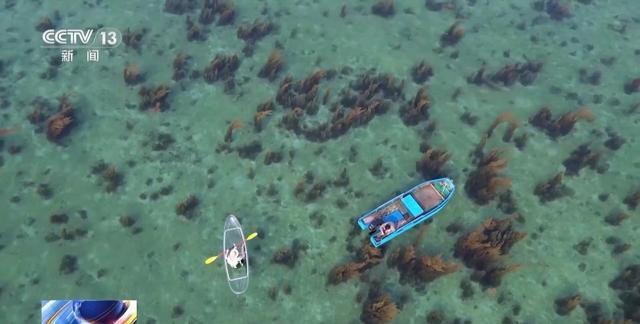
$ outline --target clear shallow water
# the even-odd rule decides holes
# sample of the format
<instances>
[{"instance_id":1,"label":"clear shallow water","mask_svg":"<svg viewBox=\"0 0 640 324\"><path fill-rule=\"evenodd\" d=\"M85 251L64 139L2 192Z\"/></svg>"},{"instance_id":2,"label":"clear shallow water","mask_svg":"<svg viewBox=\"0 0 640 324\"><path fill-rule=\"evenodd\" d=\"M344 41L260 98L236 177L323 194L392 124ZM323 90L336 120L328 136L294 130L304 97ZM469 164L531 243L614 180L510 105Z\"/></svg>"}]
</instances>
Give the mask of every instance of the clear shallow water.
<instances>
[{"instance_id":1,"label":"clear shallow water","mask_svg":"<svg viewBox=\"0 0 640 324\"><path fill-rule=\"evenodd\" d=\"M425 292L398 283L398 272L384 263L367 272L397 304L409 295L394 321L400 323L423 323L428 312L442 309L449 321L458 318L478 323L495 323L507 316L520 323L586 322L582 307L563 318L554 311L553 300L579 292L585 301L602 303L605 315L620 319L619 299L608 283L630 264L638 263L638 216L622 200L639 187L639 115L625 112L640 99L640 94L624 94L624 84L637 75L639 25L632 14L640 9L634 1L595 1L591 4L571 2L572 17L558 22L533 9L529 0L504 4L459 2L465 36L456 46L439 49L439 37L456 19L451 11L429 12L422 1L397 2L395 15L387 19L370 14L372 2L348 3L346 18L339 15L342 2L235 2L237 16L234 25L205 27L206 41L189 42L186 37L185 16L199 16L199 8L181 16L163 12L164 3L114 1L94 3L6 2L0 11L2 31L0 97L11 103L1 110L1 128L19 126L17 132L3 137L0 198L3 225L0 229L0 261L2 265L0 315L5 323L29 322L38 319L41 298L138 298L141 322L175 323L237 322L358 322L363 307L356 295L368 292L370 284L354 279L336 286L326 286L329 269L352 258L346 247L353 219L399 191L423 180L415 168L421 142L449 151L451 159L443 170L457 181L460 189L452 202L430 226L418 250L456 262L452 250L459 235L448 234L445 227L457 221L468 232L489 217L506 217L494 203L478 207L464 192L463 185L473 165L469 155L498 114L510 110L531 137L522 151L494 136L485 147L502 149L510 164L504 173L513 180L512 191L524 221L514 226L530 235L512 248L507 261L523 267L505 276L501 285L492 291L472 282L476 294L463 301L459 284L472 273L467 267L429 283ZM332 102L338 100L341 88L371 68L405 81L404 99L390 105L390 111L334 140L313 143L277 125L287 110L278 104L259 134L254 131L253 120L257 105L274 97L285 74L299 81L318 68L342 70L346 66L354 71L320 82L321 89L332 88ZM102 53L101 62L89 63L79 54L75 62L62 64L50 81L40 77L60 50L40 48L39 20L60 11L59 27L112 26L122 30L147 28L138 51L124 45ZM221 264L205 267L201 262L220 248L224 219L230 212L238 215L248 231L259 230L263 237L251 243L252 281L249 291L238 299L229 291ZM608 169L603 175L585 167L578 176L564 178L573 195L542 205L533 193L536 184L565 169L562 163L578 145L587 142L602 150ZM60 145L52 143L26 119L39 96L53 103L66 92L76 108L77 123ZM240 55L235 92L226 95L222 82L208 84L201 78L172 81L172 61L179 52L192 56L189 69L201 71L217 53ZM485 60L491 73L508 63L523 62L525 56L545 63L533 85L496 89L468 84L466 80ZM425 122L407 128L398 117L398 108L414 96L419 86L411 81L410 68L423 59L433 67L434 75L426 84L432 103L429 120L438 126L432 135L424 136ZM571 133L554 141L525 121L544 105L551 107L555 116L587 104L597 118L591 123L579 122ZM158 113L138 110L140 85L128 86L123 79L123 70L128 63L138 64L145 77L144 86L170 85L169 110ZM345 167L351 180L348 188L329 187L317 201L304 202L294 196L294 188L308 170L319 180L335 179ZM258 17L270 18L279 28L256 43L252 57L241 53L245 43L236 36L237 27ZM230 120L241 120L246 126L234 132L232 148L260 140L263 150L254 160L218 150ZM256 76L277 42L281 45L286 66L274 83ZM100 159L112 165L123 175L123 184L112 194L91 170ZM309 245L292 268L270 262L277 250L290 245L295 238ZM192 193L201 201L190 220L176 215L176 204ZM627 140L617 152L603 148L609 128ZM619 226L606 225L603 218L617 208L632 215ZM170 133L176 141L165 150L154 150L151 144L159 133ZM579 77L581 68L602 73L599 86L581 83ZM606 239L613 236L632 245L628 251L614 256ZM46 241L46 236L63 230L82 232L73 240ZM76 256L77 268L68 275L60 272L63 255ZM417 229L391 243L390 251L414 241ZM269 165L263 163L267 151L283 151L283 161ZM377 178L368 169L382 157L385 174ZM52 224L49 216L60 212L68 215L67 224ZM48 200L38 193L38 184L47 184L54 193ZM465 111L479 118L473 127L459 120ZM584 256L573 247L589 237L592 241ZM319 211L326 216L321 226L314 226L310 215ZM135 225L127 228L118 221L123 214L135 218ZM153 200L152 195L169 185L172 191ZM329 115L328 106L321 106L318 118ZM232 318L230 308L240 309L242 314ZM269 296L273 286L279 291L273 301ZM10 154L11 146L21 146L20 153ZM599 199L600 193L611 193L606 202ZM455 101L451 98L458 87L462 91ZM279 192L267 195L270 184ZM342 198L348 203L340 209L337 202ZM352 239L357 245L364 234ZM601 63L614 56L611 65ZM185 311L178 317L176 305ZM352 146L358 154L350 159Z\"/></svg>"}]
</instances>

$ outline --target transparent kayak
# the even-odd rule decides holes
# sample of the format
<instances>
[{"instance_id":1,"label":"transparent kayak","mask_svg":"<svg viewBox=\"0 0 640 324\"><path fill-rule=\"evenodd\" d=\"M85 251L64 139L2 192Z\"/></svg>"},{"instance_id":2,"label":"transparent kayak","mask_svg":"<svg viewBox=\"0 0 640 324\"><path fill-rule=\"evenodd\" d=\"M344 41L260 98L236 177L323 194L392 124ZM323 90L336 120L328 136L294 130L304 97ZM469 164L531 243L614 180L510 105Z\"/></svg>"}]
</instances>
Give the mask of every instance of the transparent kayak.
<instances>
[{"instance_id":1,"label":"transparent kayak","mask_svg":"<svg viewBox=\"0 0 640 324\"><path fill-rule=\"evenodd\" d=\"M249 260L245 238L242 227L237 218L233 215L229 215L226 220L224 228L223 241L223 249L224 253L233 248L234 245L244 254L245 258L244 266L236 268L231 267L226 261L226 258L224 261L227 278L231 291L235 294L239 295L244 293L248 289L249 281Z\"/></svg>"}]
</instances>

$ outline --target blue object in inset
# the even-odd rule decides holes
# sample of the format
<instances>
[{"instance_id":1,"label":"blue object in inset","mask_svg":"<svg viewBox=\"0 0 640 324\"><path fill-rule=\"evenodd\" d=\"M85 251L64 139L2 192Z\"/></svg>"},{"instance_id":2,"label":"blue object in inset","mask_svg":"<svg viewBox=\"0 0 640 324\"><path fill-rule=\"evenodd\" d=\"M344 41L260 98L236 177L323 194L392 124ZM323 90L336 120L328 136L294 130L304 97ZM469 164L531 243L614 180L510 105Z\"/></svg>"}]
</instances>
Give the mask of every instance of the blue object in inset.
<instances>
[{"instance_id":1,"label":"blue object in inset","mask_svg":"<svg viewBox=\"0 0 640 324\"><path fill-rule=\"evenodd\" d=\"M390 214L384 216L383 219L384 222L392 222L396 223L402 220L403 220L403 216L401 212L398 210L396 210Z\"/></svg>"},{"instance_id":2,"label":"blue object in inset","mask_svg":"<svg viewBox=\"0 0 640 324\"><path fill-rule=\"evenodd\" d=\"M414 218L420 215L424 212L424 211L417 201L414 198L411 194L408 194L401 199L406 208L407 208Z\"/></svg>"},{"instance_id":3,"label":"blue object in inset","mask_svg":"<svg viewBox=\"0 0 640 324\"><path fill-rule=\"evenodd\" d=\"M112 323L122 316L122 315L126 310L125 304L121 301L117 300L78 300L74 302L74 314L80 319L93 323Z\"/></svg>"}]
</instances>

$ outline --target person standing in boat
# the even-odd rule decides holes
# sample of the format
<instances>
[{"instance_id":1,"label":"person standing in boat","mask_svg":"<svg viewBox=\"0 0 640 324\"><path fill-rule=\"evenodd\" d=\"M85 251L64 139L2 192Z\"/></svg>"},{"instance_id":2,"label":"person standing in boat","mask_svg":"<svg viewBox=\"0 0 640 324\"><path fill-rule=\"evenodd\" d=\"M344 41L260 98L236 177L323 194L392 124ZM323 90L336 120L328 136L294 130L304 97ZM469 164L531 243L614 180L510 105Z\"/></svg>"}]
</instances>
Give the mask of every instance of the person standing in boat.
<instances>
[{"instance_id":1,"label":"person standing in boat","mask_svg":"<svg viewBox=\"0 0 640 324\"><path fill-rule=\"evenodd\" d=\"M228 264L235 269L239 267L243 267L244 265L244 261L245 257L244 253L244 249L239 250L237 245L235 243L232 248L226 251L225 252L225 259L227 263Z\"/></svg>"}]
</instances>

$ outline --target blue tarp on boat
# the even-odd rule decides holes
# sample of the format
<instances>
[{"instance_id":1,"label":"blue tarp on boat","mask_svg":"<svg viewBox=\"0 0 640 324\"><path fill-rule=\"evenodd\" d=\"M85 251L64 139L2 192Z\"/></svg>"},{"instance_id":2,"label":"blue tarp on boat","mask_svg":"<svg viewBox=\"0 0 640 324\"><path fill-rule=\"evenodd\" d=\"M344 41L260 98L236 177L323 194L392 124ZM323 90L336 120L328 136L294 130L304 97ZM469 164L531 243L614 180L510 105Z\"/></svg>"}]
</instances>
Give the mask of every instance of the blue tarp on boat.
<instances>
[{"instance_id":1,"label":"blue tarp on boat","mask_svg":"<svg viewBox=\"0 0 640 324\"><path fill-rule=\"evenodd\" d=\"M422 214L424 211L422 208L414 198L411 194L405 196L401 199L403 203L407 209L411 213L413 217L416 217Z\"/></svg>"},{"instance_id":2,"label":"blue tarp on boat","mask_svg":"<svg viewBox=\"0 0 640 324\"><path fill-rule=\"evenodd\" d=\"M383 221L386 222L392 222L396 223L402 220L403 218L401 211L397 210L394 211L394 212L383 217Z\"/></svg>"}]
</instances>

